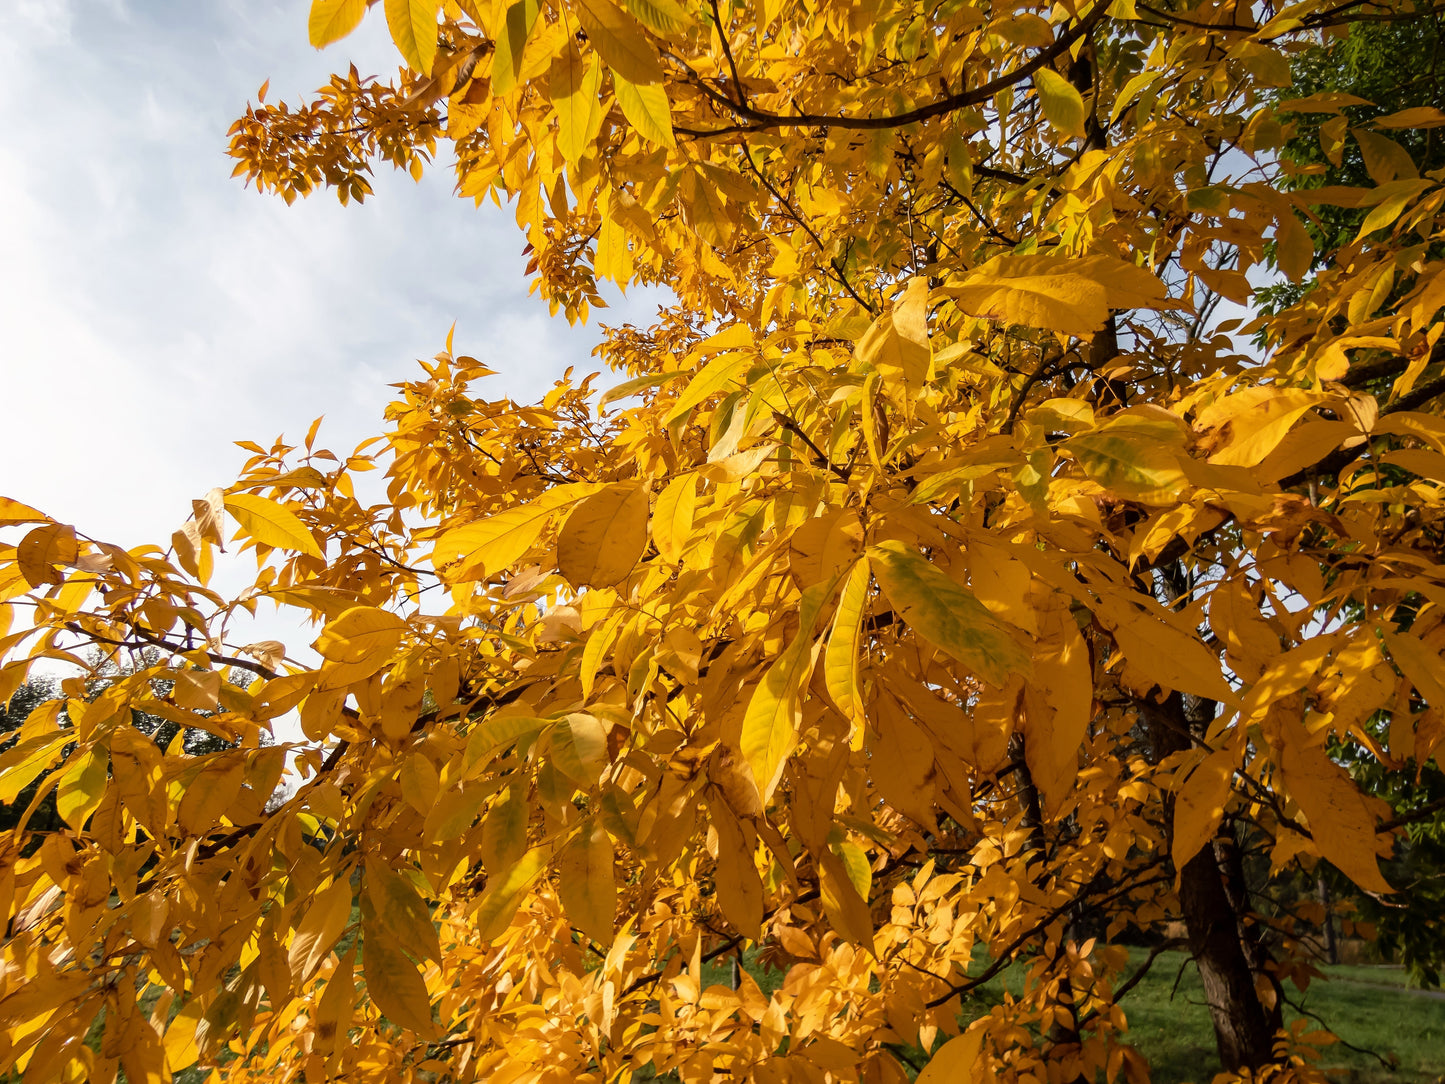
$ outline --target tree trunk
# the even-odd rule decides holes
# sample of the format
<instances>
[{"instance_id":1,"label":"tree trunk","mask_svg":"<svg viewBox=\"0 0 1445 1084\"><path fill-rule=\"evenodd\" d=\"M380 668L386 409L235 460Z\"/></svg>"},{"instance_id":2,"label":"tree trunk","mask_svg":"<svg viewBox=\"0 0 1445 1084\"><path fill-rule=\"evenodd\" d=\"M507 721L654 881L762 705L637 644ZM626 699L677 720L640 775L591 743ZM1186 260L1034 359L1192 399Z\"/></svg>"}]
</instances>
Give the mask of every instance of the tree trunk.
<instances>
[{"instance_id":1,"label":"tree trunk","mask_svg":"<svg viewBox=\"0 0 1445 1084\"><path fill-rule=\"evenodd\" d=\"M1324 908L1323 925L1324 940L1327 962L1333 965L1339 963L1338 949L1333 921L1332 906L1332 898L1326 878L1322 875L1317 878L1317 890L1319 901Z\"/></svg>"},{"instance_id":2,"label":"tree trunk","mask_svg":"<svg viewBox=\"0 0 1445 1084\"><path fill-rule=\"evenodd\" d=\"M1215 1031L1218 1053L1225 1069L1257 1068L1272 1061L1274 1032L1268 1013L1257 994L1254 978L1239 937L1237 916L1230 903L1213 849L1205 846L1180 871L1180 900L1186 923L1190 948L1200 974Z\"/></svg>"},{"instance_id":3,"label":"tree trunk","mask_svg":"<svg viewBox=\"0 0 1445 1084\"><path fill-rule=\"evenodd\" d=\"M1257 1068L1273 1061L1274 1022L1258 995L1240 927L1240 916L1232 902L1213 846L1205 846L1180 871L1179 895L1191 952L1199 970L1216 1035L1216 1043L1222 1066L1228 1070ZM1192 699L1187 706L1183 696L1175 691L1161 704L1147 700L1139 701L1155 763L1190 746L1213 716L1215 704ZM1173 803L1166 800L1166 812L1172 836Z\"/></svg>"}]
</instances>

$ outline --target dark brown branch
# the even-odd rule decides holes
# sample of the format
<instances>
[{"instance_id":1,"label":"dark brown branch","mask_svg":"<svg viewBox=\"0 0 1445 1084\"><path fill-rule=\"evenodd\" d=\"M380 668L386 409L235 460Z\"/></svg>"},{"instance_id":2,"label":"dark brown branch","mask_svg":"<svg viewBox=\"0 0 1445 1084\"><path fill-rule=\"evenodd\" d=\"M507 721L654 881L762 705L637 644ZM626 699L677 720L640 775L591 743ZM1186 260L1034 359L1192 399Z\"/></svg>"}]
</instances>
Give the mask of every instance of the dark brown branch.
<instances>
[{"instance_id":1,"label":"dark brown branch","mask_svg":"<svg viewBox=\"0 0 1445 1084\"><path fill-rule=\"evenodd\" d=\"M695 85L713 101L741 119L743 123L710 130L678 130L696 137L714 137L737 132L752 132L793 128L838 128L852 130L877 130L901 127L939 117L966 107L986 102L1002 91L1020 83L1070 49L1074 42L1091 30L1104 16L1106 5L1099 3L1090 13L1027 62L979 87L952 95L902 113L873 117L856 117L809 113L782 115L762 111L743 103L734 102L716 91L688 69Z\"/></svg>"},{"instance_id":2,"label":"dark brown branch","mask_svg":"<svg viewBox=\"0 0 1445 1084\"><path fill-rule=\"evenodd\" d=\"M790 417L778 411L773 411L773 418L784 430L799 437L803 442L813 453L819 466L826 466L836 477L845 482L849 480L850 474L845 468L838 467L813 441L804 431L799 424Z\"/></svg>"}]
</instances>

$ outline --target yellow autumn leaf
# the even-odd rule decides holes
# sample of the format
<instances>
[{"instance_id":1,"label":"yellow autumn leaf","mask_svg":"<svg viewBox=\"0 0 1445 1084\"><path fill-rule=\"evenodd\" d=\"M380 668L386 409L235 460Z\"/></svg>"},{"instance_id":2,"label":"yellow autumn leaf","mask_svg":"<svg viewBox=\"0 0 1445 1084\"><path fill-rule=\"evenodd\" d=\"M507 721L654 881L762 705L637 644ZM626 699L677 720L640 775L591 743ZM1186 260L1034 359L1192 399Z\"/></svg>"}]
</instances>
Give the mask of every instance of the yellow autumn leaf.
<instances>
[{"instance_id":1,"label":"yellow autumn leaf","mask_svg":"<svg viewBox=\"0 0 1445 1084\"><path fill-rule=\"evenodd\" d=\"M353 897L349 881L337 880L314 896L294 934L288 953L288 964L294 984L301 985L313 975L328 955L350 920Z\"/></svg>"},{"instance_id":2,"label":"yellow autumn leaf","mask_svg":"<svg viewBox=\"0 0 1445 1084\"><path fill-rule=\"evenodd\" d=\"M646 547L649 497L646 485L634 481L609 484L579 503L568 516L559 534L557 546L558 569L575 586L605 587L621 583L637 565Z\"/></svg>"},{"instance_id":3,"label":"yellow autumn leaf","mask_svg":"<svg viewBox=\"0 0 1445 1084\"><path fill-rule=\"evenodd\" d=\"M93 746L69 760L57 787L56 806L60 816L72 830L79 832L100 804L108 781L109 753L103 746Z\"/></svg>"},{"instance_id":4,"label":"yellow autumn leaf","mask_svg":"<svg viewBox=\"0 0 1445 1084\"><path fill-rule=\"evenodd\" d=\"M965 312L1004 322L1088 337L1103 327L1111 310L1167 307L1167 290L1154 274L1134 264L1106 255L1068 258L1045 255L1008 255L997 256L968 274L963 284L945 286L940 292L954 297Z\"/></svg>"},{"instance_id":5,"label":"yellow autumn leaf","mask_svg":"<svg viewBox=\"0 0 1445 1084\"><path fill-rule=\"evenodd\" d=\"M478 901L472 918L477 936L484 941L492 941L509 925L520 904L522 894L546 867L550 858L550 850L543 845L527 851L515 863L494 873L490 870L486 891Z\"/></svg>"},{"instance_id":6,"label":"yellow autumn leaf","mask_svg":"<svg viewBox=\"0 0 1445 1084\"><path fill-rule=\"evenodd\" d=\"M521 72L525 47L534 30L540 10L539 0L516 0L501 5L501 24L494 36L494 52L492 62L491 90L496 95L506 94L514 89ZM553 86L555 104L559 87ZM575 53L575 46L570 50Z\"/></svg>"},{"instance_id":7,"label":"yellow autumn leaf","mask_svg":"<svg viewBox=\"0 0 1445 1084\"><path fill-rule=\"evenodd\" d=\"M246 535L257 542L279 549L295 551L311 557L322 558L323 554L313 534L289 508L275 501L252 493L228 493L224 499L225 508L236 520Z\"/></svg>"},{"instance_id":8,"label":"yellow autumn leaf","mask_svg":"<svg viewBox=\"0 0 1445 1084\"><path fill-rule=\"evenodd\" d=\"M988 683L1000 687L1011 673L1031 673L1032 665L1028 654L976 598L906 543L889 540L873 546L866 551L875 577L898 617L931 644L953 657Z\"/></svg>"},{"instance_id":9,"label":"yellow autumn leaf","mask_svg":"<svg viewBox=\"0 0 1445 1084\"><path fill-rule=\"evenodd\" d=\"M825 648L824 669L826 687L835 704L851 723L851 742L853 749L861 748L866 720L864 710L864 695L860 679L860 659L863 648L862 627L866 612L871 572L867 559L859 559L846 576Z\"/></svg>"},{"instance_id":10,"label":"yellow autumn leaf","mask_svg":"<svg viewBox=\"0 0 1445 1084\"><path fill-rule=\"evenodd\" d=\"M658 496L650 523L651 534L661 556L670 564L676 564L681 558L691 534L697 501L695 475L689 473L678 476L669 482Z\"/></svg>"},{"instance_id":11,"label":"yellow autumn leaf","mask_svg":"<svg viewBox=\"0 0 1445 1084\"><path fill-rule=\"evenodd\" d=\"M662 36L679 34L694 24L695 20L682 6L672 0L626 0L626 9L655 34Z\"/></svg>"},{"instance_id":12,"label":"yellow autumn leaf","mask_svg":"<svg viewBox=\"0 0 1445 1084\"><path fill-rule=\"evenodd\" d=\"M363 923L362 951L363 973L367 986L367 992L373 1003L387 1019L428 1039L436 1035L436 1027L432 1019L430 999L424 980L414 964L388 936L384 929Z\"/></svg>"},{"instance_id":13,"label":"yellow autumn leaf","mask_svg":"<svg viewBox=\"0 0 1445 1084\"><path fill-rule=\"evenodd\" d=\"M662 83L663 73L655 51L635 19L609 0L575 0L573 9L583 30L602 58L618 77L638 87Z\"/></svg>"},{"instance_id":14,"label":"yellow autumn leaf","mask_svg":"<svg viewBox=\"0 0 1445 1084\"><path fill-rule=\"evenodd\" d=\"M376 860L368 860L365 869L365 897L375 929L393 943L417 959L441 960L441 951L439 939L426 904L407 877Z\"/></svg>"},{"instance_id":15,"label":"yellow autumn leaf","mask_svg":"<svg viewBox=\"0 0 1445 1084\"><path fill-rule=\"evenodd\" d=\"M50 517L26 504L8 497L0 496L0 527L16 525L34 522L49 522Z\"/></svg>"},{"instance_id":16,"label":"yellow autumn leaf","mask_svg":"<svg viewBox=\"0 0 1445 1084\"><path fill-rule=\"evenodd\" d=\"M974 1073L974 1067L982 1051L983 1031L974 1028L945 1042L919 1073L916 1084L969 1084L981 1078Z\"/></svg>"},{"instance_id":17,"label":"yellow autumn leaf","mask_svg":"<svg viewBox=\"0 0 1445 1084\"><path fill-rule=\"evenodd\" d=\"M437 50L437 15L442 0L384 0L385 15L393 41L410 67L423 75L429 75Z\"/></svg>"},{"instance_id":18,"label":"yellow autumn leaf","mask_svg":"<svg viewBox=\"0 0 1445 1084\"><path fill-rule=\"evenodd\" d=\"M633 83L614 72L614 86L617 102L626 118L643 138L654 144L670 148L676 146L667 93L661 83Z\"/></svg>"},{"instance_id":19,"label":"yellow autumn leaf","mask_svg":"<svg viewBox=\"0 0 1445 1084\"><path fill-rule=\"evenodd\" d=\"M433 567L449 582L464 582L484 578L511 567L529 551L556 511L598 492L603 487L593 483L568 483L548 490L531 502L519 505L476 522L453 528L443 533L436 542L431 559Z\"/></svg>"},{"instance_id":20,"label":"yellow autumn leaf","mask_svg":"<svg viewBox=\"0 0 1445 1084\"><path fill-rule=\"evenodd\" d=\"M571 842L563 849L558 860L559 895L564 909L573 925L603 946L611 945L613 936L617 897L615 880L613 847L605 830L598 821L585 822Z\"/></svg>"},{"instance_id":21,"label":"yellow autumn leaf","mask_svg":"<svg viewBox=\"0 0 1445 1084\"><path fill-rule=\"evenodd\" d=\"M1076 138L1083 138L1085 134L1086 108L1080 92L1063 76L1047 66L1035 71L1033 78L1036 91L1045 117L1054 128L1065 135Z\"/></svg>"},{"instance_id":22,"label":"yellow autumn leaf","mask_svg":"<svg viewBox=\"0 0 1445 1084\"><path fill-rule=\"evenodd\" d=\"M326 625L321 635L313 646L324 657L333 662L348 664L373 664L378 670L400 644L408 627L406 621L394 614L376 607L358 606L347 610Z\"/></svg>"},{"instance_id":23,"label":"yellow autumn leaf","mask_svg":"<svg viewBox=\"0 0 1445 1084\"><path fill-rule=\"evenodd\" d=\"M809 587L835 577L854 564L863 548L863 529L856 512L835 508L807 521L794 532L789 542L789 569L800 587Z\"/></svg>"},{"instance_id":24,"label":"yellow autumn leaf","mask_svg":"<svg viewBox=\"0 0 1445 1084\"><path fill-rule=\"evenodd\" d=\"M595 716L574 711L555 725L550 734L549 748L556 767L569 779L583 787L591 787L607 762L606 730Z\"/></svg>"},{"instance_id":25,"label":"yellow autumn leaf","mask_svg":"<svg viewBox=\"0 0 1445 1084\"><path fill-rule=\"evenodd\" d=\"M558 118L558 146L568 163L575 166L586 154L601 122L600 94L601 88L601 66L592 58L584 59L572 40L553 61L549 77L549 93ZM599 409L610 401L605 394L599 404Z\"/></svg>"},{"instance_id":26,"label":"yellow autumn leaf","mask_svg":"<svg viewBox=\"0 0 1445 1084\"><path fill-rule=\"evenodd\" d=\"M1181 870L1214 836L1222 820L1235 766L1235 756L1232 750L1225 748L1204 756L1184 777L1176 792L1173 825L1172 858L1176 870Z\"/></svg>"},{"instance_id":27,"label":"yellow autumn leaf","mask_svg":"<svg viewBox=\"0 0 1445 1084\"><path fill-rule=\"evenodd\" d=\"M1224 677L1218 657L1208 648L1165 619L1115 598L1106 598L1097 612L1131 667L1137 669L1140 676L1165 688L1195 695L1235 707L1239 706L1239 698Z\"/></svg>"},{"instance_id":28,"label":"yellow autumn leaf","mask_svg":"<svg viewBox=\"0 0 1445 1084\"><path fill-rule=\"evenodd\" d=\"M1180 461L1187 453L1183 446L1183 435L1178 422L1121 414L1111 418L1096 428L1070 438L1062 445L1080 464L1088 476L1115 496L1148 504L1167 504L1175 500L1188 481Z\"/></svg>"},{"instance_id":29,"label":"yellow autumn leaf","mask_svg":"<svg viewBox=\"0 0 1445 1084\"><path fill-rule=\"evenodd\" d=\"M312 0L308 24L310 43L318 49L322 48L349 35L360 24L368 6L367 0Z\"/></svg>"},{"instance_id":30,"label":"yellow autumn leaf","mask_svg":"<svg viewBox=\"0 0 1445 1084\"><path fill-rule=\"evenodd\" d=\"M1303 745L1304 735L1298 734L1284 745L1280 764L1287 789L1308 819L1312 837L1321 854L1357 885L1368 892L1390 894L1394 890L1380 872L1377 859L1375 824L1379 815L1387 807L1377 799L1367 799L1348 772L1330 759L1319 745Z\"/></svg>"},{"instance_id":31,"label":"yellow autumn leaf","mask_svg":"<svg viewBox=\"0 0 1445 1084\"><path fill-rule=\"evenodd\" d=\"M1438 711L1445 710L1445 663L1439 653L1428 647L1421 639L1410 632L1385 629L1382 634L1392 659L1430 707Z\"/></svg>"},{"instance_id":32,"label":"yellow autumn leaf","mask_svg":"<svg viewBox=\"0 0 1445 1084\"><path fill-rule=\"evenodd\" d=\"M835 583L835 579L808 587L799 601L799 629L790 646L767 671L751 696L742 724L740 746L765 801L771 796L779 781L786 762L796 743L798 721L801 712L799 696L810 675L816 658L812 631L820 611Z\"/></svg>"},{"instance_id":33,"label":"yellow autumn leaf","mask_svg":"<svg viewBox=\"0 0 1445 1084\"><path fill-rule=\"evenodd\" d=\"M199 996L192 996L167 1024L163 1039L166 1066L173 1075L194 1064L200 1055L195 1033L204 1013L204 1000Z\"/></svg>"}]
</instances>

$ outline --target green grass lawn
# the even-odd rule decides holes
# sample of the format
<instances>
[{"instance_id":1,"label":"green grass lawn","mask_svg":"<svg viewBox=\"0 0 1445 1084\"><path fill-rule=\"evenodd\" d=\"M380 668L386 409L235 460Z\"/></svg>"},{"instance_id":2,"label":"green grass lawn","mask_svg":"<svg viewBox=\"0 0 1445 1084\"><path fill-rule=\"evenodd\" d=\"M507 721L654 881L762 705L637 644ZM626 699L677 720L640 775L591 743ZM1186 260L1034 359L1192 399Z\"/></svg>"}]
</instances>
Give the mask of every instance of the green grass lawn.
<instances>
[{"instance_id":1,"label":"green grass lawn","mask_svg":"<svg viewBox=\"0 0 1445 1084\"><path fill-rule=\"evenodd\" d=\"M1320 1017L1332 1032L1361 1051L1338 1044L1325 1048L1319 1065L1339 1084L1436 1084L1445 1080L1445 1001L1407 989L1402 969L1367 965L1322 966L1329 981L1315 981L1303 996L1290 987L1286 994L1303 1009ZM1213 1031L1197 970L1184 952L1163 952L1146 977L1123 1000L1133 1042L1151 1062L1154 1084L1208 1084L1218 1069ZM1017 969L982 986L965 1006L965 1017L981 1014L1001 998L1005 985L1017 993L1021 984ZM748 970L767 993L779 986L783 974L759 968L748 955ZM706 983L729 983L728 963L719 961L705 969ZM1131 950L1131 965L1136 965L1148 954L1143 950ZM1286 1020L1295 1020L1301 1013L1287 1008ZM978 970L986 966L986 957L979 956ZM1310 1031L1320 1025L1312 1020Z\"/></svg>"},{"instance_id":2,"label":"green grass lawn","mask_svg":"<svg viewBox=\"0 0 1445 1084\"><path fill-rule=\"evenodd\" d=\"M1356 1052L1339 1043L1325 1049L1319 1065L1342 1084L1433 1084L1445 1078L1445 1001L1406 989L1402 970L1354 965L1321 968L1330 981L1315 981L1303 996L1287 987L1287 996L1305 1010L1320 1017L1337 1036L1361 1050ZM1121 1002L1128 1019L1132 1041L1151 1062L1154 1084L1208 1084L1218 1067L1213 1032L1198 973L1184 952L1161 953L1146 978ZM1001 995L1003 984L997 980L981 990L980 1009ZM1142 950L1130 953L1135 964L1146 956ZM1300 1013L1287 1007L1286 1020L1297 1019ZM1016 991L1017 976L1003 980ZM1311 1020L1311 1031L1320 1025Z\"/></svg>"}]
</instances>

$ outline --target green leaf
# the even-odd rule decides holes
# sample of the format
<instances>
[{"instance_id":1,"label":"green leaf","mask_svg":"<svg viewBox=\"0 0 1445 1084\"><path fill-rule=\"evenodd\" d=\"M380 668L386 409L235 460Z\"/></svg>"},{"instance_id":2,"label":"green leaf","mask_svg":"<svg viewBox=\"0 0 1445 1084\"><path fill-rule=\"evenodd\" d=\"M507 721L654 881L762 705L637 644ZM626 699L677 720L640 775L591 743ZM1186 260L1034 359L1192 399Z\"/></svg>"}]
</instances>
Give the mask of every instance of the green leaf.
<instances>
[{"instance_id":1,"label":"green leaf","mask_svg":"<svg viewBox=\"0 0 1445 1084\"><path fill-rule=\"evenodd\" d=\"M989 684L1002 687L1011 674L1033 672L1030 657L973 595L911 547L894 539L872 546L867 553L882 590L899 617L925 639L957 660Z\"/></svg>"}]
</instances>

